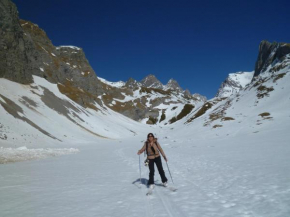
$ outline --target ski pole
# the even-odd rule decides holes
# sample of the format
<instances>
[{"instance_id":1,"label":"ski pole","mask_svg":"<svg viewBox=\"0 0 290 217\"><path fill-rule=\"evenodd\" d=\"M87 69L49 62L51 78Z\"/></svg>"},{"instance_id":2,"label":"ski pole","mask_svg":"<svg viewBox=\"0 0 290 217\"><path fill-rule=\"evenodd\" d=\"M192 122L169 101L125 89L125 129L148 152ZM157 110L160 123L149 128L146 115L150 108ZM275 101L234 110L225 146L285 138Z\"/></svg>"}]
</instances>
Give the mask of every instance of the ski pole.
<instances>
[{"instance_id":1,"label":"ski pole","mask_svg":"<svg viewBox=\"0 0 290 217\"><path fill-rule=\"evenodd\" d=\"M140 154L139 156L139 164L140 178L140 186L141 184L141 167L140 158Z\"/></svg>"},{"instance_id":2,"label":"ski pole","mask_svg":"<svg viewBox=\"0 0 290 217\"><path fill-rule=\"evenodd\" d=\"M169 169L169 167L167 161L166 162L167 166L171 179L173 184L174 184L171 173Z\"/></svg>"}]
</instances>

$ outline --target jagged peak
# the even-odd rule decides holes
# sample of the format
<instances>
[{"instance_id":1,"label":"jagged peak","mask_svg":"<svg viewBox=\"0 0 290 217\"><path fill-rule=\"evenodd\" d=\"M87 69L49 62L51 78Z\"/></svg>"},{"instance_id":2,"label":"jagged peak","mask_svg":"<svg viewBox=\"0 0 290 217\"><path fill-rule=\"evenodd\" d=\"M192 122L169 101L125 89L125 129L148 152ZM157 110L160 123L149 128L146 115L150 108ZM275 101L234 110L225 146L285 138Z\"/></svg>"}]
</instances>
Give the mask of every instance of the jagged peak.
<instances>
[{"instance_id":1,"label":"jagged peak","mask_svg":"<svg viewBox=\"0 0 290 217\"><path fill-rule=\"evenodd\" d=\"M165 89L169 89L178 90L182 91L182 89L178 83L177 81L172 78L171 78L165 86Z\"/></svg>"},{"instance_id":2,"label":"jagged peak","mask_svg":"<svg viewBox=\"0 0 290 217\"><path fill-rule=\"evenodd\" d=\"M130 77L127 81L128 82L137 82L134 78Z\"/></svg>"},{"instance_id":3,"label":"jagged peak","mask_svg":"<svg viewBox=\"0 0 290 217\"><path fill-rule=\"evenodd\" d=\"M140 86L141 86L140 83L131 77L130 77L125 84L126 87L133 88Z\"/></svg>"},{"instance_id":4,"label":"jagged peak","mask_svg":"<svg viewBox=\"0 0 290 217\"><path fill-rule=\"evenodd\" d=\"M174 83L178 83L175 79L171 78L167 83L168 84Z\"/></svg>"},{"instance_id":5,"label":"jagged peak","mask_svg":"<svg viewBox=\"0 0 290 217\"><path fill-rule=\"evenodd\" d=\"M149 74L149 75L142 79L140 83L144 86L147 87L152 88L150 87L155 88L163 89L163 84L157 79L155 75L151 74Z\"/></svg>"},{"instance_id":6,"label":"jagged peak","mask_svg":"<svg viewBox=\"0 0 290 217\"><path fill-rule=\"evenodd\" d=\"M141 82L146 81L150 79L159 81L156 77L155 75L151 74L148 75L141 80Z\"/></svg>"}]
</instances>

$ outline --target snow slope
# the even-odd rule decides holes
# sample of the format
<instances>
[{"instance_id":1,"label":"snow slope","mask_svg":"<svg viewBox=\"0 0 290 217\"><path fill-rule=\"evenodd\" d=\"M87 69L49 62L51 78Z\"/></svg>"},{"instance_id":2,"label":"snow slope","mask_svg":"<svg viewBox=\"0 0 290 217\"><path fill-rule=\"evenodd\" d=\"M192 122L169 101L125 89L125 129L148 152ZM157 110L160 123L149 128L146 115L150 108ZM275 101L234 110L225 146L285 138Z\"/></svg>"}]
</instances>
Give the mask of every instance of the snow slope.
<instances>
[{"instance_id":1,"label":"snow slope","mask_svg":"<svg viewBox=\"0 0 290 217\"><path fill-rule=\"evenodd\" d=\"M160 177L155 173L156 186L152 196L145 196L147 189L145 185L148 179L148 169L142 165L144 158L141 154L141 184L140 186L139 158L136 154L141 147L146 134L127 139L123 139L116 141L105 140L99 144L89 144L78 146L80 153L73 155L68 155L57 158L49 158L39 161L31 161L0 166L1 179L0 194L0 204L1 216L25 217L54 216L127 216L166 216L241 217L285 217L290 215L290 167L289 156L290 152L288 131L285 124L279 134L271 135L266 130L257 135L245 128L236 136L223 136L226 132L218 132L219 135L214 134L207 128L191 127L187 129L187 137L181 131L158 127L150 128L157 136L169 160L168 164L176 187L178 191L174 193L160 186ZM166 165L163 160L165 172L170 184L173 185Z\"/></svg>"},{"instance_id":2,"label":"snow slope","mask_svg":"<svg viewBox=\"0 0 290 217\"><path fill-rule=\"evenodd\" d=\"M219 89L217 95L216 93L216 97L228 97L232 95L237 93L248 84L250 83L253 77L254 72L253 71L251 72L244 72L230 73L226 80L222 83L220 88Z\"/></svg>"},{"instance_id":3,"label":"snow slope","mask_svg":"<svg viewBox=\"0 0 290 217\"><path fill-rule=\"evenodd\" d=\"M96 102L95 105L98 111L88 108L85 109L59 92L57 85L48 82L44 79L33 75L34 83L30 85L23 85L4 79L0 79L0 147L11 147L16 148L21 146L25 146L29 148L58 147L63 145L72 141L81 144L94 141L102 141L103 138L112 139L116 139L126 136L134 136L147 127L105 107L100 107Z\"/></svg>"}]
</instances>

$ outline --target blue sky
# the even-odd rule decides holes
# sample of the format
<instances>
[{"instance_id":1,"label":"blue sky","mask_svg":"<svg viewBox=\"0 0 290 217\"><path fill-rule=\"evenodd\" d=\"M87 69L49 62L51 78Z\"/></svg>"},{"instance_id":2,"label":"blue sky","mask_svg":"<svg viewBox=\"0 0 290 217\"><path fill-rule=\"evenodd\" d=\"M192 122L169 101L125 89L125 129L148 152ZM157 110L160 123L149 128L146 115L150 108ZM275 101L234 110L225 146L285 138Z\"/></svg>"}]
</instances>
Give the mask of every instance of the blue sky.
<instances>
[{"instance_id":1,"label":"blue sky","mask_svg":"<svg viewBox=\"0 0 290 217\"><path fill-rule=\"evenodd\" d=\"M72 0L51 0L47 1L33 0L26 1L20 0L12 0L18 7L20 18L32 21L44 29L54 45L73 45L82 47L89 61L97 75L111 81L127 80L131 77L139 81L149 74L153 74L165 85L170 78L177 80L181 87L189 90L193 93L199 93L209 98L215 95L221 83L229 73L240 71L253 71L257 59L259 43L264 40L290 43L289 13L290 1L246 1L204 0L200 1L188 0L168 1L160 0Z\"/></svg>"}]
</instances>

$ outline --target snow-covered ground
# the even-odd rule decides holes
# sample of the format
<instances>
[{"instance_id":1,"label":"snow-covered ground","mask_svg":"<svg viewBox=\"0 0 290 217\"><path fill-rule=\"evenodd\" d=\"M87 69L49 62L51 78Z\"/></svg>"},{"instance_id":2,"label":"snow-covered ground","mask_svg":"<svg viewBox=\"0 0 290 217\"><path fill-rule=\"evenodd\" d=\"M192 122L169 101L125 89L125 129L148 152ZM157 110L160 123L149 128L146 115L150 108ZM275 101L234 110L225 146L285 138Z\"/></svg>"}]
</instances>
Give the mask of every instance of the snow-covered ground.
<instances>
[{"instance_id":1,"label":"snow-covered ground","mask_svg":"<svg viewBox=\"0 0 290 217\"><path fill-rule=\"evenodd\" d=\"M234 136L218 136L206 128L201 129L192 127L192 136L186 136L180 131L169 128L153 127L149 129L156 134L169 160L168 164L176 187L179 191L173 192L158 185L160 181L159 174L155 174L156 187L152 196L145 196L147 189L145 185L148 179L148 168L143 166L144 156L141 156L141 188L139 188L139 156L136 154L147 134L126 139L114 140L105 140L97 144L75 145L71 142L68 146L80 149L77 154L45 159L40 161L28 161L19 163L0 165L1 180L0 191L0 204L1 216L5 217L76 216L165 216L240 217L290 217L290 164L289 157L290 153L289 136L286 128L277 130L274 135L267 132L253 133L249 130L244 130ZM165 162L163 162L166 175L172 184Z\"/></svg>"},{"instance_id":2,"label":"snow-covered ground","mask_svg":"<svg viewBox=\"0 0 290 217\"><path fill-rule=\"evenodd\" d=\"M42 149L44 148L36 149L29 149L25 146L17 148L6 148L0 147L0 164L10 163L14 162L30 160L43 159L49 157L54 157L63 155L68 154L76 153L80 150L73 148L56 148L54 149L50 148Z\"/></svg>"}]
</instances>

